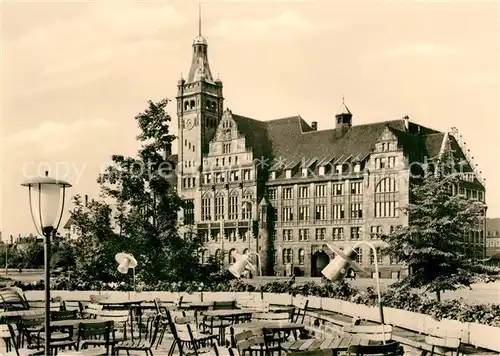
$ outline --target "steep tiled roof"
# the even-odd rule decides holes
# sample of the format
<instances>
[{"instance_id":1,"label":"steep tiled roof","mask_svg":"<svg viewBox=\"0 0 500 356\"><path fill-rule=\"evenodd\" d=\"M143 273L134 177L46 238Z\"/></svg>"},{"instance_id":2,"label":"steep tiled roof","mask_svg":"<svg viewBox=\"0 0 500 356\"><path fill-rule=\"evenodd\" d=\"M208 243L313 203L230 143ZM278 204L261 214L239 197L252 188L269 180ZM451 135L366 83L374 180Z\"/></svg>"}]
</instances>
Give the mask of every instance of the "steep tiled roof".
<instances>
[{"instance_id":1,"label":"steep tiled roof","mask_svg":"<svg viewBox=\"0 0 500 356\"><path fill-rule=\"evenodd\" d=\"M387 128L397 137L399 144L412 161L420 161L425 157L433 157L439 154L444 133L443 133L410 122L407 130L403 120L396 120L353 126L343 135L338 134L335 129L316 131L299 116L288 117L265 122L238 115L233 115L240 133L246 137L247 145L253 148L255 157L265 155L271 158L271 167L278 162L283 166L294 165L299 162L315 159L319 161L359 161L364 159L373 151L375 143Z\"/></svg>"}]
</instances>

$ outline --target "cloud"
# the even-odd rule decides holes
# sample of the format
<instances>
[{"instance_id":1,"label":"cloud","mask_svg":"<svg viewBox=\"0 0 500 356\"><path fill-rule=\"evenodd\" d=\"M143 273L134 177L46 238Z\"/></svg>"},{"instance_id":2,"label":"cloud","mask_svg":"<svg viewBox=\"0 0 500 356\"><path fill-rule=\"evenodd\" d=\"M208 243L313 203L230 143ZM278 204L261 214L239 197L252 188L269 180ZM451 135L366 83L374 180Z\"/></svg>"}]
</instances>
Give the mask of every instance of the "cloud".
<instances>
[{"instance_id":1,"label":"cloud","mask_svg":"<svg viewBox=\"0 0 500 356\"><path fill-rule=\"evenodd\" d=\"M36 128L19 131L7 137L5 141L8 148L13 145L30 147L30 150L46 154L52 154L62 152L83 141L85 137L99 130L107 129L112 126L107 120L101 119L95 119L91 120L80 120L69 123L62 123L50 121L43 122Z\"/></svg>"},{"instance_id":2,"label":"cloud","mask_svg":"<svg viewBox=\"0 0 500 356\"><path fill-rule=\"evenodd\" d=\"M8 74L8 82L20 92L32 91L28 86L17 84L24 78L31 78L32 87L43 91L47 86L54 87L58 82L72 81L75 74L80 75L87 80L104 75L102 68L109 67L105 64L114 63L107 70L112 71L126 63L128 58L156 46L160 46L167 36L175 36L175 29L187 22L187 18L179 13L175 8L167 4L150 4L127 2L100 2L90 4L82 9L80 16L67 20L63 19L39 25L31 29L21 36L3 36L4 58L3 68ZM11 14L18 16L22 14Z\"/></svg>"},{"instance_id":3,"label":"cloud","mask_svg":"<svg viewBox=\"0 0 500 356\"><path fill-rule=\"evenodd\" d=\"M311 22L297 14L296 12L288 10L280 14L280 15L262 20L247 21L229 20L225 20L220 22L211 29L211 34L217 36L238 38L251 36L254 37L266 37L287 34L289 30L293 29L295 31L309 32L316 28Z\"/></svg>"},{"instance_id":4,"label":"cloud","mask_svg":"<svg viewBox=\"0 0 500 356\"><path fill-rule=\"evenodd\" d=\"M457 47L436 44L428 42L419 42L417 43L408 43L392 48L372 52L367 56L367 60L380 60L407 57L446 57L455 56L463 54L463 50Z\"/></svg>"}]
</instances>

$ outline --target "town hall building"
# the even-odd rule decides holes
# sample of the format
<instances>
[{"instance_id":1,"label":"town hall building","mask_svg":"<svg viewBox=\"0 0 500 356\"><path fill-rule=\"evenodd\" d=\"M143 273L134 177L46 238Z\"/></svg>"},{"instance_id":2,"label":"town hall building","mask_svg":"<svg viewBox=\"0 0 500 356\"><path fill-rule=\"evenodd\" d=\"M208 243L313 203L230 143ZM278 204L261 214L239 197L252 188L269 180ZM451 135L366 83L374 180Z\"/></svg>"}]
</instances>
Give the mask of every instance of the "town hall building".
<instances>
[{"instance_id":1,"label":"town hall building","mask_svg":"<svg viewBox=\"0 0 500 356\"><path fill-rule=\"evenodd\" d=\"M231 253L259 253L265 275L294 275L318 276L333 256L326 243L344 248L367 239L380 248L384 245L379 236L408 223L407 217L399 210L408 204L412 164L438 157L446 149L450 148L455 156L466 162L467 174L459 193L484 201L485 187L456 135L424 127L406 117L356 126L355 117L343 100L337 112L331 112L336 124L333 129L321 130L315 121L309 123L300 116L287 117L264 121L239 115L224 106L223 83L219 78L214 78L209 64L207 40L200 33L194 40L191 66L187 77L179 80L177 88L178 143L177 168L177 193L186 200L181 219L184 225L194 228L206 240L205 260L210 255L224 255L229 264L232 260ZM407 271L405 267L387 257L378 255L381 278L398 278ZM369 248L359 247L355 258L366 268L366 277L374 274L374 257ZM483 225L471 233L469 243L484 249L485 237Z\"/></svg>"}]
</instances>

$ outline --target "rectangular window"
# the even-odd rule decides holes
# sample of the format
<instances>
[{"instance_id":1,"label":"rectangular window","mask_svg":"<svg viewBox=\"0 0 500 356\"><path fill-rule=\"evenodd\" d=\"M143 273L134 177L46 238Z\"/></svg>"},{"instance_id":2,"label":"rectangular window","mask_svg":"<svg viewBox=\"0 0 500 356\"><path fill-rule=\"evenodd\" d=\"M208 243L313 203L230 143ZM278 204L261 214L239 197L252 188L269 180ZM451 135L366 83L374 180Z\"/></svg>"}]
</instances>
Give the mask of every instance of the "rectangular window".
<instances>
[{"instance_id":1,"label":"rectangular window","mask_svg":"<svg viewBox=\"0 0 500 356\"><path fill-rule=\"evenodd\" d=\"M324 166L320 166L319 169L319 175L325 175L325 168Z\"/></svg>"},{"instance_id":2,"label":"rectangular window","mask_svg":"<svg viewBox=\"0 0 500 356\"><path fill-rule=\"evenodd\" d=\"M210 221L211 219L211 199L209 198L202 198L202 202L201 200L202 206L202 215L201 217L203 221Z\"/></svg>"},{"instance_id":3,"label":"rectangular window","mask_svg":"<svg viewBox=\"0 0 500 356\"><path fill-rule=\"evenodd\" d=\"M291 229L284 229L283 232L283 241L293 241L293 230Z\"/></svg>"},{"instance_id":4,"label":"rectangular window","mask_svg":"<svg viewBox=\"0 0 500 356\"><path fill-rule=\"evenodd\" d=\"M194 200L190 199L192 200L186 200L184 203L184 222L186 225L190 225L194 224Z\"/></svg>"},{"instance_id":5,"label":"rectangular window","mask_svg":"<svg viewBox=\"0 0 500 356\"><path fill-rule=\"evenodd\" d=\"M375 169L384 169L386 166L386 159L385 157L375 158Z\"/></svg>"},{"instance_id":6,"label":"rectangular window","mask_svg":"<svg viewBox=\"0 0 500 356\"><path fill-rule=\"evenodd\" d=\"M309 229L299 229L299 241L309 241Z\"/></svg>"},{"instance_id":7,"label":"rectangular window","mask_svg":"<svg viewBox=\"0 0 500 356\"><path fill-rule=\"evenodd\" d=\"M291 207L285 207L283 208L282 209L282 221L286 222L293 221L293 208Z\"/></svg>"},{"instance_id":8,"label":"rectangular window","mask_svg":"<svg viewBox=\"0 0 500 356\"><path fill-rule=\"evenodd\" d=\"M229 199L229 220L238 220L238 196L230 196Z\"/></svg>"},{"instance_id":9,"label":"rectangular window","mask_svg":"<svg viewBox=\"0 0 500 356\"><path fill-rule=\"evenodd\" d=\"M399 202L395 201L384 201L380 202L376 202L375 205L375 217L383 218L386 217L398 217L399 215Z\"/></svg>"},{"instance_id":10,"label":"rectangular window","mask_svg":"<svg viewBox=\"0 0 500 356\"><path fill-rule=\"evenodd\" d=\"M299 249L299 265L304 265L305 261L305 253L304 249Z\"/></svg>"},{"instance_id":11,"label":"rectangular window","mask_svg":"<svg viewBox=\"0 0 500 356\"><path fill-rule=\"evenodd\" d=\"M225 143L223 146L223 154L227 154L231 152L231 143Z\"/></svg>"},{"instance_id":12,"label":"rectangular window","mask_svg":"<svg viewBox=\"0 0 500 356\"><path fill-rule=\"evenodd\" d=\"M285 175L286 178L289 179L292 177L292 171L290 170L286 170Z\"/></svg>"},{"instance_id":13,"label":"rectangular window","mask_svg":"<svg viewBox=\"0 0 500 356\"><path fill-rule=\"evenodd\" d=\"M276 178L276 172L274 171L273 170L270 174L270 178L271 180L275 180Z\"/></svg>"},{"instance_id":14,"label":"rectangular window","mask_svg":"<svg viewBox=\"0 0 500 356\"><path fill-rule=\"evenodd\" d=\"M206 173L208 174L204 174L204 183L206 184L210 184L211 182L211 173Z\"/></svg>"},{"instance_id":15,"label":"rectangular window","mask_svg":"<svg viewBox=\"0 0 500 356\"><path fill-rule=\"evenodd\" d=\"M333 228L333 239L336 240L343 240L344 238L344 229L343 227L339 227L337 228Z\"/></svg>"},{"instance_id":16,"label":"rectangular window","mask_svg":"<svg viewBox=\"0 0 500 356\"><path fill-rule=\"evenodd\" d=\"M224 220L224 197L216 197L215 200L215 220L220 221L220 220Z\"/></svg>"},{"instance_id":17,"label":"rectangular window","mask_svg":"<svg viewBox=\"0 0 500 356\"><path fill-rule=\"evenodd\" d=\"M332 185L332 195L336 196L340 196L343 195L343 183L335 183L333 184Z\"/></svg>"},{"instance_id":18,"label":"rectangular window","mask_svg":"<svg viewBox=\"0 0 500 356\"><path fill-rule=\"evenodd\" d=\"M381 226L371 226L370 231L370 238L373 239L380 239L383 233L383 227Z\"/></svg>"},{"instance_id":19,"label":"rectangular window","mask_svg":"<svg viewBox=\"0 0 500 356\"><path fill-rule=\"evenodd\" d=\"M345 217L344 209L344 205L342 204L333 204L332 207L332 218L333 220L337 220L344 219Z\"/></svg>"},{"instance_id":20,"label":"rectangular window","mask_svg":"<svg viewBox=\"0 0 500 356\"><path fill-rule=\"evenodd\" d=\"M318 197L325 197L326 195L326 186L325 184L315 185L315 196Z\"/></svg>"},{"instance_id":21,"label":"rectangular window","mask_svg":"<svg viewBox=\"0 0 500 356\"><path fill-rule=\"evenodd\" d=\"M239 171L230 171L229 174L229 181L231 182L235 182L239 180Z\"/></svg>"},{"instance_id":22,"label":"rectangular window","mask_svg":"<svg viewBox=\"0 0 500 356\"><path fill-rule=\"evenodd\" d=\"M247 169L243 170L243 180L247 181L252 179L251 172L251 170L250 169Z\"/></svg>"},{"instance_id":23,"label":"rectangular window","mask_svg":"<svg viewBox=\"0 0 500 356\"><path fill-rule=\"evenodd\" d=\"M350 186L351 190L351 195L358 195L362 194L362 182L351 182Z\"/></svg>"},{"instance_id":24,"label":"rectangular window","mask_svg":"<svg viewBox=\"0 0 500 356\"><path fill-rule=\"evenodd\" d=\"M301 198L308 198L309 188L308 186L300 186L298 190L298 197Z\"/></svg>"},{"instance_id":25,"label":"rectangular window","mask_svg":"<svg viewBox=\"0 0 500 356\"><path fill-rule=\"evenodd\" d=\"M362 205L361 203L352 203L351 206L351 218L363 218Z\"/></svg>"},{"instance_id":26,"label":"rectangular window","mask_svg":"<svg viewBox=\"0 0 500 356\"><path fill-rule=\"evenodd\" d=\"M324 205L316 205L315 220L326 220L326 206Z\"/></svg>"},{"instance_id":27,"label":"rectangular window","mask_svg":"<svg viewBox=\"0 0 500 356\"><path fill-rule=\"evenodd\" d=\"M301 221L305 221L309 220L309 206L299 206L299 213L298 220Z\"/></svg>"},{"instance_id":28,"label":"rectangular window","mask_svg":"<svg viewBox=\"0 0 500 356\"><path fill-rule=\"evenodd\" d=\"M283 199L292 199L293 197L293 192L292 188L283 188Z\"/></svg>"},{"instance_id":29,"label":"rectangular window","mask_svg":"<svg viewBox=\"0 0 500 356\"><path fill-rule=\"evenodd\" d=\"M376 247L377 259L377 263L378 265L382 264L383 260L383 255L382 257L381 249L380 247ZM373 250L370 249L370 264L374 264L375 259L374 256Z\"/></svg>"},{"instance_id":30,"label":"rectangular window","mask_svg":"<svg viewBox=\"0 0 500 356\"><path fill-rule=\"evenodd\" d=\"M325 240L326 236L326 228L316 228L315 235L316 241L320 241Z\"/></svg>"},{"instance_id":31,"label":"rectangular window","mask_svg":"<svg viewBox=\"0 0 500 356\"><path fill-rule=\"evenodd\" d=\"M390 168L394 168L395 166L395 157L393 156L389 157L388 158L387 167Z\"/></svg>"},{"instance_id":32,"label":"rectangular window","mask_svg":"<svg viewBox=\"0 0 500 356\"><path fill-rule=\"evenodd\" d=\"M359 227L351 227L351 240L359 240L361 237L361 228Z\"/></svg>"},{"instance_id":33,"label":"rectangular window","mask_svg":"<svg viewBox=\"0 0 500 356\"><path fill-rule=\"evenodd\" d=\"M274 200L277 199L277 189L275 188L272 188L268 189L268 197L270 200Z\"/></svg>"},{"instance_id":34,"label":"rectangular window","mask_svg":"<svg viewBox=\"0 0 500 356\"><path fill-rule=\"evenodd\" d=\"M307 177L308 175L308 168L302 168L302 177Z\"/></svg>"}]
</instances>

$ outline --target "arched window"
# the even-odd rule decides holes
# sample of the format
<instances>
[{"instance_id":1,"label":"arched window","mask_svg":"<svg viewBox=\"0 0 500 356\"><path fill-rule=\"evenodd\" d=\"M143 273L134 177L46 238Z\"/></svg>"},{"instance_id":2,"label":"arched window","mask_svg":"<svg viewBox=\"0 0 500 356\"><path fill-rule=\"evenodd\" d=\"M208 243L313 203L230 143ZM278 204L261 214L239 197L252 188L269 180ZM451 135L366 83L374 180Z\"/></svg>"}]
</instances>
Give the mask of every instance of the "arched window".
<instances>
[{"instance_id":1,"label":"arched window","mask_svg":"<svg viewBox=\"0 0 500 356\"><path fill-rule=\"evenodd\" d=\"M283 263L285 264L289 263L293 263L293 250L290 248L284 248L282 254L283 254L282 259Z\"/></svg>"},{"instance_id":2,"label":"arched window","mask_svg":"<svg viewBox=\"0 0 500 356\"><path fill-rule=\"evenodd\" d=\"M239 195L237 190L233 190L230 194L229 199L229 220L238 220L239 204Z\"/></svg>"},{"instance_id":3,"label":"arched window","mask_svg":"<svg viewBox=\"0 0 500 356\"><path fill-rule=\"evenodd\" d=\"M250 249L246 248L243 250L243 254L245 255L250 251L248 250Z\"/></svg>"},{"instance_id":4,"label":"arched window","mask_svg":"<svg viewBox=\"0 0 500 356\"><path fill-rule=\"evenodd\" d=\"M217 249L215 252L215 258L218 260L220 260L222 256L222 254L221 249Z\"/></svg>"},{"instance_id":5,"label":"arched window","mask_svg":"<svg viewBox=\"0 0 500 356\"><path fill-rule=\"evenodd\" d=\"M217 221L224 220L224 203L225 197L223 192L219 191L216 195L215 200L215 220Z\"/></svg>"},{"instance_id":6,"label":"arched window","mask_svg":"<svg viewBox=\"0 0 500 356\"><path fill-rule=\"evenodd\" d=\"M355 257L357 263L361 264L363 260L363 250L359 247L355 249L354 250L355 254L354 258Z\"/></svg>"},{"instance_id":7,"label":"arched window","mask_svg":"<svg viewBox=\"0 0 500 356\"><path fill-rule=\"evenodd\" d=\"M194 109L195 107L195 100L191 100L190 103L190 109Z\"/></svg>"},{"instance_id":8,"label":"arched window","mask_svg":"<svg viewBox=\"0 0 500 356\"><path fill-rule=\"evenodd\" d=\"M202 195L201 204L202 211L201 212L201 219L204 221L210 221L212 217L212 208L211 210L212 204L212 194L207 192Z\"/></svg>"},{"instance_id":9,"label":"arched window","mask_svg":"<svg viewBox=\"0 0 500 356\"><path fill-rule=\"evenodd\" d=\"M394 178L390 177L386 177L379 181L375 188L375 195L374 199L375 203L375 217L379 218L392 217L397 217L399 212L399 204L398 189L397 184Z\"/></svg>"},{"instance_id":10,"label":"arched window","mask_svg":"<svg viewBox=\"0 0 500 356\"><path fill-rule=\"evenodd\" d=\"M201 263L204 264L208 262L209 256L209 251L207 250L203 250L201 256Z\"/></svg>"},{"instance_id":11,"label":"arched window","mask_svg":"<svg viewBox=\"0 0 500 356\"><path fill-rule=\"evenodd\" d=\"M189 108L189 101L186 100L184 103L184 110L188 110Z\"/></svg>"}]
</instances>

